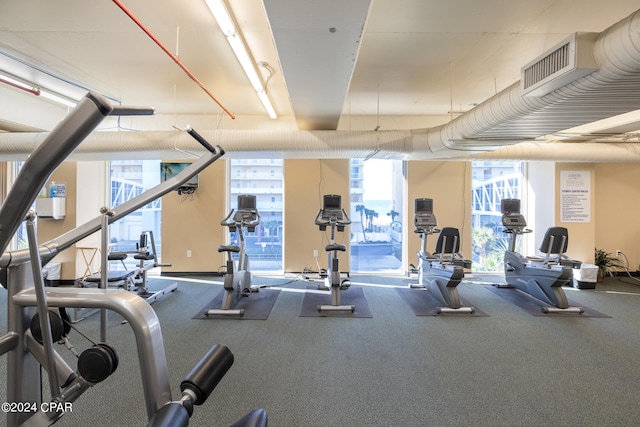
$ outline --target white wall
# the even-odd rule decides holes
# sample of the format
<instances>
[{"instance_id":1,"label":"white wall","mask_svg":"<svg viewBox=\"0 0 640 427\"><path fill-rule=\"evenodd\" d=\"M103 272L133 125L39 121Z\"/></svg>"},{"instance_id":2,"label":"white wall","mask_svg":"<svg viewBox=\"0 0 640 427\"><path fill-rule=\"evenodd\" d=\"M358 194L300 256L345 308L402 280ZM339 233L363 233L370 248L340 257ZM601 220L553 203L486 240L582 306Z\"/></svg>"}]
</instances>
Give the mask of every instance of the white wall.
<instances>
[{"instance_id":1,"label":"white wall","mask_svg":"<svg viewBox=\"0 0 640 427\"><path fill-rule=\"evenodd\" d=\"M536 253L547 229L555 225L555 162L528 162L526 171L527 183L526 193L523 198L526 202L525 217L533 232L529 234L525 240L524 250L526 255L532 255Z\"/></svg>"},{"instance_id":2,"label":"white wall","mask_svg":"<svg viewBox=\"0 0 640 427\"><path fill-rule=\"evenodd\" d=\"M108 188L107 182L109 163L104 161L77 161L76 220L76 226L79 226L99 216L100 216L100 207L107 206ZM101 244L101 237L99 232L93 234L78 242L75 247L85 247L100 248ZM86 267L86 264L79 249L76 255L76 277L82 277ZM100 265L100 258L97 253L91 266L94 272L97 271ZM87 251L87 256L89 256L90 251Z\"/></svg>"}]
</instances>

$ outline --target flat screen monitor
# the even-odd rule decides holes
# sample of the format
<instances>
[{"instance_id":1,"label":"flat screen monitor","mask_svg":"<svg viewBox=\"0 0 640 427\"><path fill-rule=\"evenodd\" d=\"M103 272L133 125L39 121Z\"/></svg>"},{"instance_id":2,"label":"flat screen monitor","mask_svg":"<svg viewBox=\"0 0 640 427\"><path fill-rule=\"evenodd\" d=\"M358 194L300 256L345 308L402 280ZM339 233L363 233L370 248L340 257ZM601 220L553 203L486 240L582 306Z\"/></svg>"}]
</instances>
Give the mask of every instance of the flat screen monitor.
<instances>
[{"instance_id":1,"label":"flat screen monitor","mask_svg":"<svg viewBox=\"0 0 640 427\"><path fill-rule=\"evenodd\" d=\"M335 195L331 194L333 195L324 195L323 210L341 210L341 196L339 195Z\"/></svg>"},{"instance_id":2,"label":"flat screen monitor","mask_svg":"<svg viewBox=\"0 0 640 427\"><path fill-rule=\"evenodd\" d=\"M428 198L419 198L415 199L415 213L433 213L433 200Z\"/></svg>"},{"instance_id":3,"label":"flat screen monitor","mask_svg":"<svg viewBox=\"0 0 640 427\"><path fill-rule=\"evenodd\" d=\"M504 214L519 214L520 212L520 200L518 199L502 199L501 202L501 213Z\"/></svg>"},{"instance_id":4,"label":"flat screen monitor","mask_svg":"<svg viewBox=\"0 0 640 427\"><path fill-rule=\"evenodd\" d=\"M239 210L256 210L257 208L256 200L256 196L254 195L238 195L237 199L238 209Z\"/></svg>"},{"instance_id":5,"label":"flat screen monitor","mask_svg":"<svg viewBox=\"0 0 640 427\"><path fill-rule=\"evenodd\" d=\"M174 177L191 165L191 163L185 162L160 162L161 181L165 181ZM187 181L181 185L181 188L197 188L199 183L198 175L195 175Z\"/></svg>"}]
</instances>

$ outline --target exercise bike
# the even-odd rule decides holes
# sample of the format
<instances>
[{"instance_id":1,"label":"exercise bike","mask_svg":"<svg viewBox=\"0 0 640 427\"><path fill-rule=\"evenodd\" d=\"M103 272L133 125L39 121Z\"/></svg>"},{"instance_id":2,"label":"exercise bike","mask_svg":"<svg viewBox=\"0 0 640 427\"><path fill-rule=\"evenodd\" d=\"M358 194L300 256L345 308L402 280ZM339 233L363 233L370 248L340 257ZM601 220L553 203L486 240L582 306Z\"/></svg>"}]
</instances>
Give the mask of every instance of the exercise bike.
<instances>
[{"instance_id":1,"label":"exercise bike","mask_svg":"<svg viewBox=\"0 0 640 427\"><path fill-rule=\"evenodd\" d=\"M580 267L580 262L571 259L565 255L568 245L568 233L565 227L552 227L547 230L539 249L545 257L525 257L516 251L517 236L532 232L527 226L526 220L520 212L520 199L503 199L501 201L502 223L505 228L502 232L510 234L509 246L504 255L504 267L506 284L498 287L513 287L551 306L542 308L543 313L557 313L580 314L585 311L580 307L570 307L562 287L571 283L573 276L573 268Z\"/></svg>"},{"instance_id":2,"label":"exercise bike","mask_svg":"<svg viewBox=\"0 0 640 427\"><path fill-rule=\"evenodd\" d=\"M234 309L239 300L244 297L248 297L250 293L259 291L258 287L251 285L251 276L248 256L246 252L246 243L244 233L245 228L250 232L254 232L256 227L260 224L260 216L256 206L256 195L238 195L237 201L238 205L237 211L231 210L229 214L220 224L229 228L229 232L236 232L239 245L222 245L218 247L218 252L223 252L227 254L226 271L224 278L224 295L220 309L209 309L205 311L205 316L216 315L231 315L240 316L244 315L244 309ZM238 254L237 266L233 259L234 252Z\"/></svg>"},{"instance_id":3,"label":"exercise bike","mask_svg":"<svg viewBox=\"0 0 640 427\"><path fill-rule=\"evenodd\" d=\"M471 307L464 307L461 302L457 288L464 276L464 269L471 269L471 261L464 258L460 251L460 238L458 228L445 227L441 230L437 229L437 221L433 211L433 200L428 198L417 198L415 202L414 230L421 238L421 249L417 252L418 258L418 284L409 287L427 288L442 306L437 308L437 314L446 312L461 313L474 313L475 309ZM439 232L434 253L430 254L427 250L427 242L428 236Z\"/></svg>"},{"instance_id":4,"label":"exercise bike","mask_svg":"<svg viewBox=\"0 0 640 427\"><path fill-rule=\"evenodd\" d=\"M355 311L355 305L341 305L341 296L340 292L349 288L350 284L348 277L343 280L339 267L339 262L338 253L346 251L346 245L335 242L335 231L344 232L345 226L351 224L351 221L347 214L341 206L341 195L324 195L323 204L323 208L319 210L314 222L319 227L320 231L325 231L327 227L330 227L330 240L328 245L324 248L328 255L328 266L323 284L318 287L323 290L330 290L332 299L331 304L321 305L318 306L318 311Z\"/></svg>"}]
</instances>

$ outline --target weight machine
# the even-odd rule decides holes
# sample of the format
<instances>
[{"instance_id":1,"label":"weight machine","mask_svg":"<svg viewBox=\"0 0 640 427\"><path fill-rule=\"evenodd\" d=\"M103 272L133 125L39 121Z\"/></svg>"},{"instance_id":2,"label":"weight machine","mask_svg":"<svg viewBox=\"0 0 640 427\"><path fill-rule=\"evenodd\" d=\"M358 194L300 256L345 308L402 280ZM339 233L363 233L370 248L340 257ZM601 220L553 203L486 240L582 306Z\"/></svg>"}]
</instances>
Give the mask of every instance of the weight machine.
<instances>
[{"instance_id":1,"label":"weight machine","mask_svg":"<svg viewBox=\"0 0 640 427\"><path fill-rule=\"evenodd\" d=\"M194 405L202 405L233 362L233 354L224 346L216 344L193 369L181 384L182 397L176 401L172 399L163 340L158 318L148 303L131 292L107 289L106 273L99 289L71 288L45 288L41 269L57 254L100 229L104 219L100 216L48 242L38 244L35 223L36 213L29 210L49 176L95 128L106 116L113 115L154 114L152 109L114 107L102 96L90 91L33 152L25 162L17 179L0 209L0 267L2 271L2 283L7 289L8 333L0 338L0 354L7 354L7 403L30 404L34 411L7 411L7 426L47 426L57 422L68 408L87 390L112 374L117 369L118 357L115 349L106 343L97 343L78 356L78 369L72 369L53 348L53 343L65 337L69 323L61 308L96 308L116 311L125 318L135 334L149 426L187 426ZM189 127L186 131L204 146L207 152L182 173L114 209L107 222L115 221L171 191L221 157L224 152L220 147L213 147ZM4 252L25 217L30 249ZM245 425L266 425L266 411L259 409L240 420ZM43 405L41 368L46 372L52 401Z\"/></svg>"},{"instance_id":2,"label":"weight machine","mask_svg":"<svg viewBox=\"0 0 640 427\"><path fill-rule=\"evenodd\" d=\"M568 233L565 227L552 227L547 230L540 247L540 251L545 254L544 257L525 257L516 251L517 237L532 232L527 226L526 220L520 212L520 199L502 199L501 205L503 232L510 235L509 246L504 255L504 268L507 285L498 287L513 287L541 301L550 305L550 307L543 307L542 311L546 313L559 313L580 314L585 311L580 307L570 307L562 287L571 283L573 276L573 267L579 267L580 262L572 260L565 255L568 245Z\"/></svg>"},{"instance_id":3,"label":"weight machine","mask_svg":"<svg viewBox=\"0 0 640 427\"><path fill-rule=\"evenodd\" d=\"M139 242L136 243L136 249L131 251L126 251L108 252L107 261L120 261L124 269L111 270L109 263L101 266L101 271L108 270L108 284L113 287L121 287L126 290L134 292L151 304L164 295L174 291L177 287L177 283L172 283L158 290L150 291L147 285L147 272L153 268L164 267L171 267L170 263L160 263L158 259L153 232L149 230L141 232ZM102 274L98 273L86 277L80 284L87 285L95 283L100 283ZM136 268L128 270L124 261L129 257L130 254L137 262ZM108 251L108 247L104 241L109 242L108 233L103 233L102 239L103 239L102 247ZM103 215L110 215L110 211L105 207L100 210Z\"/></svg>"}]
</instances>

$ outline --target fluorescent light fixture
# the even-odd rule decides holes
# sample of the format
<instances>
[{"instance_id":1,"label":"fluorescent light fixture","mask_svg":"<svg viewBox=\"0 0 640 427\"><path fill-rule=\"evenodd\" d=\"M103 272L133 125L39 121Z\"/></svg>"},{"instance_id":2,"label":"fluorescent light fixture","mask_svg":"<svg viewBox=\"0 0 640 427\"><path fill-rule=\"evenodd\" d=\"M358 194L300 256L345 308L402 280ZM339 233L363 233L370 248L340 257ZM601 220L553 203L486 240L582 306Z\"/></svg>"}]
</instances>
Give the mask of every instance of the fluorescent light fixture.
<instances>
[{"instance_id":1,"label":"fluorescent light fixture","mask_svg":"<svg viewBox=\"0 0 640 427\"><path fill-rule=\"evenodd\" d=\"M268 96L264 90L260 90L258 91L257 92L258 96L263 104L263 105L271 119L276 119L277 115L268 97Z\"/></svg>"},{"instance_id":2,"label":"fluorescent light fixture","mask_svg":"<svg viewBox=\"0 0 640 427\"><path fill-rule=\"evenodd\" d=\"M238 31L226 6L224 0L204 0L228 41L250 82L271 119L276 119L277 115L270 101L262 82L262 80L242 38Z\"/></svg>"},{"instance_id":3,"label":"fluorescent light fixture","mask_svg":"<svg viewBox=\"0 0 640 427\"><path fill-rule=\"evenodd\" d=\"M77 101L72 100L56 93L27 82L3 72L0 75L0 82L4 83L33 94L68 107L74 107L77 103Z\"/></svg>"},{"instance_id":4,"label":"fluorescent light fixture","mask_svg":"<svg viewBox=\"0 0 640 427\"><path fill-rule=\"evenodd\" d=\"M40 88L40 92L39 95L43 98L50 100L62 105L72 108L76 106L77 102L67 98L63 96L47 90Z\"/></svg>"}]
</instances>

